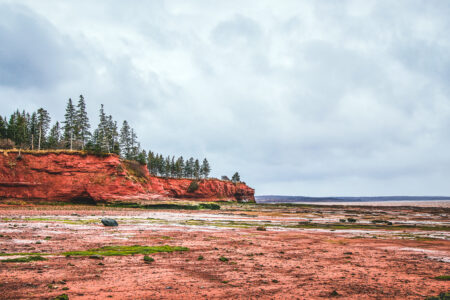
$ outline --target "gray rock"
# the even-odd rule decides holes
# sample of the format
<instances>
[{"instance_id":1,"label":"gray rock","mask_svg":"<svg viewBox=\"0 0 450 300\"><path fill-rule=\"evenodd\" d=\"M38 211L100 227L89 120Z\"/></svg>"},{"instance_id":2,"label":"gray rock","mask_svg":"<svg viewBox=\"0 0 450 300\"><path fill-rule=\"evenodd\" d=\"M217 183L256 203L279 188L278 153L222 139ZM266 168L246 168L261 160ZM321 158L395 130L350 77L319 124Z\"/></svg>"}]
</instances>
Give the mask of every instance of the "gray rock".
<instances>
[{"instance_id":1,"label":"gray rock","mask_svg":"<svg viewBox=\"0 0 450 300\"><path fill-rule=\"evenodd\" d=\"M108 218L102 218L101 221L104 226L118 226L118 224L116 220Z\"/></svg>"}]
</instances>

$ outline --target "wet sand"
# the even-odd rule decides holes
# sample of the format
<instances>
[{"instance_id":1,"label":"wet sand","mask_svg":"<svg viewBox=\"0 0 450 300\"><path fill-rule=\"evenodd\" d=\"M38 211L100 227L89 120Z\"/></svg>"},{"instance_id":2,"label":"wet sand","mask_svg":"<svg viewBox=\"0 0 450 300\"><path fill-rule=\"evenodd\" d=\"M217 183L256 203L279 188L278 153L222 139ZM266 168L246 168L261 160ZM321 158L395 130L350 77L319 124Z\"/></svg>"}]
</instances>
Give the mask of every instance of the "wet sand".
<instances>
[{"instance_id":1,"label":"wet sand","mask_svg":"<svg viewBox=\"0 0 450 300\"><path fill-rule=\"evenodd\" d=\"M448 208L412 207L344 207L222 204L222 210L152 210L79 206L0 206L0 260L18 256L5 256L5 253L41 253L48 260L23 263L0 262L0 296L5 299L33 299L52 298L63 293L74 299L258 299L419 299L450 291L450 282L438 280L435 276L450 275L450 220ZM149 264L144 263L142 254L97 258L65 256L61 252L97 248L108 245L143 245L148 246L167 245L188 247L190 251L151 254L155 261ZM119 227L105 227L98 221L105 216L114 217L119 223ZM341 221L355 218L355 223ZM377 223L382 220L393 224Z\"/></svg>"}]
</instances>

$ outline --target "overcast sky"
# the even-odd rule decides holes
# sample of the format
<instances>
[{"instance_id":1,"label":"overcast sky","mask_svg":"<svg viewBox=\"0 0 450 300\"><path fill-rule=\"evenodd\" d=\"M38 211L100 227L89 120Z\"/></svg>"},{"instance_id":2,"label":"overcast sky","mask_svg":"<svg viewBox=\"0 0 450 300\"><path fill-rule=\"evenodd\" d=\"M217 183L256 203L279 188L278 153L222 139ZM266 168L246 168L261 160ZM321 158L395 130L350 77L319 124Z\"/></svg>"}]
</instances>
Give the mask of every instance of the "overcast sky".
<instances>
[{"instance_id":1,"label":"overcast sky","mask_svg":"<svg viewBox=\"0 0 450 300\"><path fill-rule=\"evenodd\" d=\"M9 115L17 108L32 111L44 106L51 114L53 121L62 121L67 98L77 100L80 93L86 97L91 124L97 124L100 104L120 123L125 119L135 128L143 148L166 154L208 158L213 168L212 175L218 177L239 171L243 180L256 189L258 195L269 194L323 196L388 195L450 195L450 0L324 1L241 1L155 1L8 1L0 0L0 91L1 115Z\"/></svg>"}]
</instances>

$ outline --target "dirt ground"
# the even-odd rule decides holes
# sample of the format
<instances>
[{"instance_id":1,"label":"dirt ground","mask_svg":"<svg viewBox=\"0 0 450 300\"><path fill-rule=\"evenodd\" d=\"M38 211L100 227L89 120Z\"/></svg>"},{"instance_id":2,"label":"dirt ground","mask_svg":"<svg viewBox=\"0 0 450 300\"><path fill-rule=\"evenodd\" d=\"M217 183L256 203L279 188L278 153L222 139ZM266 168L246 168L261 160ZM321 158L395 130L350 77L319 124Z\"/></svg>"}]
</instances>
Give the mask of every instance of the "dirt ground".
<instances>
[{"instance_id":1,"label":"dirt ground","mask_svg":"<svg viewBox=\"0 0 450 300\"><path fill-rule=\"evenodd\" d=\"M450 275L450 208L321 206L297 205L221 204L221 210L155 210L85 206L72 206L0 205L0 298L5 299L51 299L65 293L71 299L283 299L421 299L450 291L450 281L437 279L438 276ZM156 261L144 264L143 254L124 256L89 257L65 256L62 252L88 249L115 245L135 245L150 246L167 245L188 247L189 251L150 254ZM5 262L8 258L27 257L24 253L40 253L47 261ZM119 222L119 227L104 227L99 220L107 215Z\"/></svg>"}]
</instances>

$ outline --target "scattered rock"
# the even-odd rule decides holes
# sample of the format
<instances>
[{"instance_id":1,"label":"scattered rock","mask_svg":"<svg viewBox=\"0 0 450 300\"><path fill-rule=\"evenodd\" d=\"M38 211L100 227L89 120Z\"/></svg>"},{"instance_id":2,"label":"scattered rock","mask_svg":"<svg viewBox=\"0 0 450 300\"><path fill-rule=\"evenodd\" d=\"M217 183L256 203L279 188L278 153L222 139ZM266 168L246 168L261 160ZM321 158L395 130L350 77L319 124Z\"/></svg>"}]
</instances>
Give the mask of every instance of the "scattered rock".
<instances>
[{"instance_id":1,"label":"scattered rock","mask_svg":"<svg viewBox=\"0 0 450 300\"><path fill-rule=\"evenodd\" d=\"M118 224L116 220L108 218L102 218L101 221L104 226L118 226Z\"/></svg>"}]
</instances>

